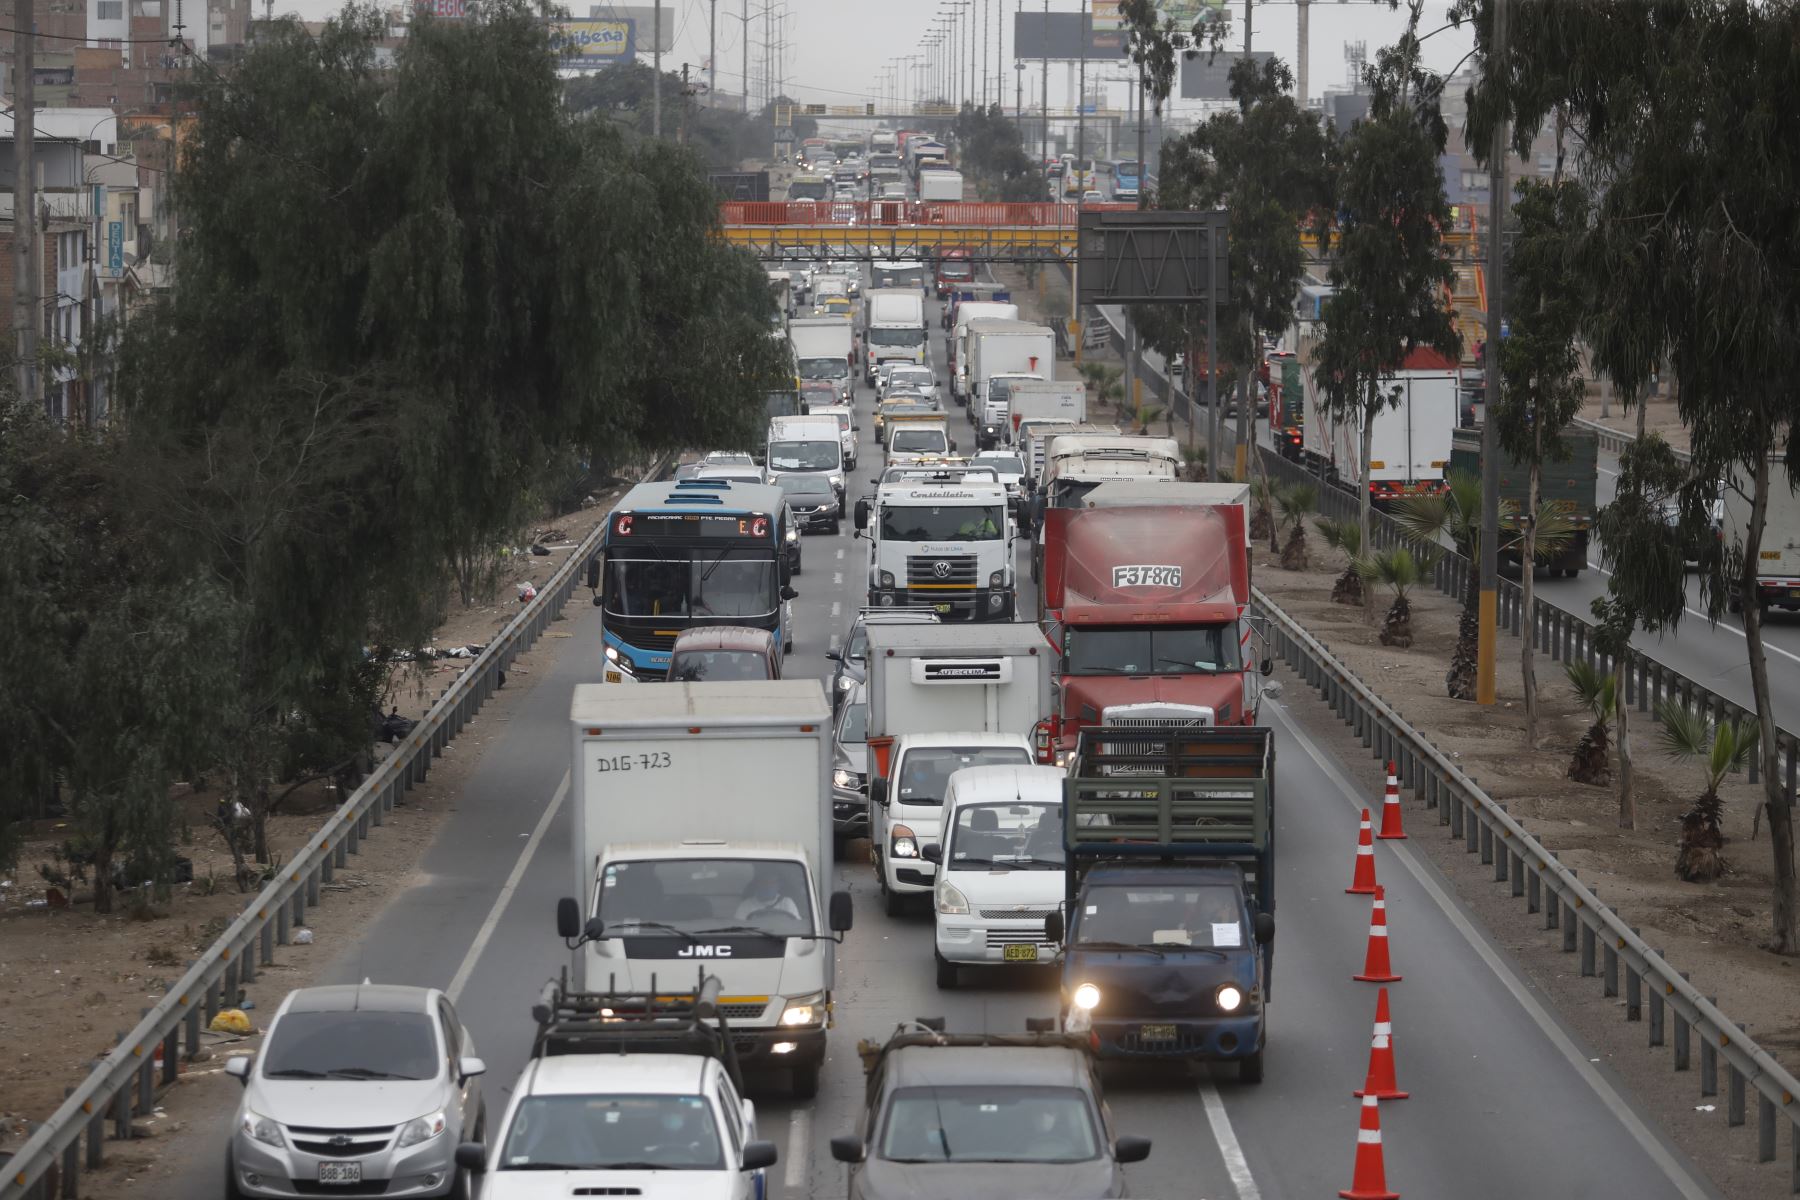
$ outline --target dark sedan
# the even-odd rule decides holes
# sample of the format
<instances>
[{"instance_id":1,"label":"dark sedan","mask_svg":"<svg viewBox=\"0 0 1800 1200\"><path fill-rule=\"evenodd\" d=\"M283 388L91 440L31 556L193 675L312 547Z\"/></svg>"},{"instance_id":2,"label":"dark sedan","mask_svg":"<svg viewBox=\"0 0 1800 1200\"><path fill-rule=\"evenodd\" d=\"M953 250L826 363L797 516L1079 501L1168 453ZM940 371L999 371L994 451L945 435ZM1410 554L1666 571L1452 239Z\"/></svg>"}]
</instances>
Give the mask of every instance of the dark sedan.
<instances>
[{"instance_id":1,"label":"dark sedan","mask_svg":"<svg viewBox=\"0 0 1800 1200\"><path fill-rule=\"evenodd\" d=\"M803 533L818 531L840 532L841 504L827 476L823 474L780 474L775 481L787 495L789 506L794 515L797 528Z\"/></svg>"}]
</instances>

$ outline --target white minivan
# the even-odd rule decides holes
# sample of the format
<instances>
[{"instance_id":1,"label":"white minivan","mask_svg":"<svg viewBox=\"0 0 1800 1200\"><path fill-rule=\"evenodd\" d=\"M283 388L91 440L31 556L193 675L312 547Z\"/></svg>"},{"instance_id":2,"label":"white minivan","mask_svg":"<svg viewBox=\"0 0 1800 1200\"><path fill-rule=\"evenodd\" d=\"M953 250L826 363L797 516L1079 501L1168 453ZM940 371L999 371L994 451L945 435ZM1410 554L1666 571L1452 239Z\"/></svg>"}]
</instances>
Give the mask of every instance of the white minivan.
<instances>
[{"instance_id":1,"label":"white minivan","mask_svg":"<svg viewBox=\"0 0 1800 1200\"><path fill-rule=\"evenodd\" d=\"M837 419L843 448L844 468L848 473L854 471L856 460L856 433L859 428L851 408L846 405L837 404L833 405L816 405L810 409L808 416L832 416Z\"/></svg>"},{"instance_id":2,"label":"white minivan","mask_svg":"<svg viewBox=\"0 0 1800 1200\"><path fill-rule=\"evenodd\" d=\"M1065 894L1065 853L1062 818L1064 771L1050 765L975 766L954 772L947 783L939 841L922 846L922 856L938 866L934 891L936 983L942 989L957 987L960 964L1006 966L1054 962L1058 948L1045 939L1045 918L1056 911Z\"/></svg>"},{"instance_id":3,"label":"white minivan","mask_svg":"<svg viewBox=\"0 0 1800 1200\"><path fill-rule=\"evenodd\" d=\"M765 469L770 483L776 483L780 476L788 474L822 474L828 477L839 501L839 513L843 511L846 472L839 421L836 416L810 415L778 417L770 419L766 447Z\"/></svg>"}]
</instances>

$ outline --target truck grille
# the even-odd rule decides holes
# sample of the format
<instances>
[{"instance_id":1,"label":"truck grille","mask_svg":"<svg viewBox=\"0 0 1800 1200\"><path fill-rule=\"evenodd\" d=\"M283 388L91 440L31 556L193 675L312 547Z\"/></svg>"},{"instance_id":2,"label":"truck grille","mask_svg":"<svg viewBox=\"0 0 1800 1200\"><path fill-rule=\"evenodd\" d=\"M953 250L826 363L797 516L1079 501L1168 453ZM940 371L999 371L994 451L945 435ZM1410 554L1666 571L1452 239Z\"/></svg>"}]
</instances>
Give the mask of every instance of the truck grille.
<instances>
[{"instance_id":1,"label":"truck grille","mask_svg":"<svg viewBox=\"0 0 1800 1200\"><path fill-rule=\"evenodd\" d=\"M985 919L1001 920L1006 919L1031 919L1042 920L1057 910L1054 906L1030 908L1020 911L1008 909L982 909L978 910L980 916Z\"/></svg>"},{"instance_id":2,"label":"truck grille","mask_svg":"<svg viewBox=\"0 0 1800 1200\"><path fill-rule=\"evenodd\" d=\"M1109 728L1132 729L1190 729L1211 727L1215 724L1213 710L1199 706L1152 703L1110 707L1102 711L1102 724ZM1114 743L1101 743L1101 754L1133 754L1162 755L1168 751L1165 743L1145 743L1134 740L1130 746ZM1141 767L1115 764L1101 768L1107 776L1160 775L1163 768L1154 764Z\"/></svg>"},{"instance_id":3,"label":"truck grille","mask_svg":"<svg viewBox=\"0 0 1800 1200\"><path fill-rule=\"evenodd\" d=\"M907 559L907 600L908 604L931 605L950 604L966 610L974 604L979 583L977 561L973 555L918 555Z\"/></svg>"},{"instance_id":4,"label":"truck grille","mask_svg":"<svg viewBox=\"0 0 1800 1200\"><path fill-rule=\"evenodd\" d=\"M761 1018L769 1004L765 1001L758 1003L723 1003L718 1006L720 1013L729 1020L753 1020Z\"/></svg>"},{"instance_id":5,"label":"truck grille","mask_svg":"<svg viewBox=\"0 0 1800 1200\"><path fill-rule=\"evenodd\" d=\"M1001 947L1007 945L1020 944L1037 945L1042 944L1044 931L1040 928L1027 928L1010 930L986 929L986 944L990 947Z\"/></svg>"}]
</instances>

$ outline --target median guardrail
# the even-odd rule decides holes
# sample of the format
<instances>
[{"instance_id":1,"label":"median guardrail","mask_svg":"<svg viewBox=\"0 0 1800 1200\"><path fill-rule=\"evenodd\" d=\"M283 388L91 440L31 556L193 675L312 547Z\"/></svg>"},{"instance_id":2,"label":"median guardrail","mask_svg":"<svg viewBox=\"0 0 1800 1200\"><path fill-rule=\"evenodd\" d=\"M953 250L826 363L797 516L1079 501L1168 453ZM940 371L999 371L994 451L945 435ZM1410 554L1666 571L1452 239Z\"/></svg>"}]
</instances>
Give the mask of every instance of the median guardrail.
<instances>
[{"instance_id":1,"label":"median guardrail","mask_svg":"<svg viewBox=\"0 0 1800 1200\"><path fill-rule=\"evenodd\" d=\"M336 874L409 789L426 778L429 766L504 682L506 669L555 621L578 584L584 565L597 551L606 527L602 521L574 550L518 614L448 686L419 723L372 772L199 958L193 961L166 994L71 1090L53 1115L32 1127L28 1141L0 1165L0 1200L46 1200L78 1197L80 1172L101 1166L109 1137L129 1140L132 1122L153 1112L158 1091L177 1082L182 1060L192 1061L200 1048L202 1030L220 1010L234 1006L238 990L275 962L275 946L287 944ZM650 467L645 477L659 475L669 462L665 456Z\"/></svg>"},{"instance_id":2,"label":"median guardrail","mask_svg":"<svg viewBox=\"0 0 1800 1200\"><path fill-rule=\"evenodd\" d=\"M1543 913L1543 930L1559 934L1562 951L1578 955L1580 977L1601 979L1601 996L1616 1003L1623 987L1623 1017L1628 1022L1646 1021L1648 1046L1668 1049L1673 1071L1692 1071L1694 1046L1699 1044L1698 1089L1704 1099L1718 1096L1720 1062L1725 1070L1725 1119L1730 1128L1747 1124L1747 1094L1756 1093L1758 1162L1772 1162L1777 1156L1777 1124L1788 1125L1790 1189L1800 1194L1800 1082L1780 1064L1631 926L1510 816L1506 810L1261 590L1252 588L1253 606L1268 620L1274 650L1352 730L1375 759L1394 762L1402 784L1437 814L1438 824L1492 869L1493 881L1509 885L1512 898L1523 898L1528 913Z\"/></svg>"}]
</instances>

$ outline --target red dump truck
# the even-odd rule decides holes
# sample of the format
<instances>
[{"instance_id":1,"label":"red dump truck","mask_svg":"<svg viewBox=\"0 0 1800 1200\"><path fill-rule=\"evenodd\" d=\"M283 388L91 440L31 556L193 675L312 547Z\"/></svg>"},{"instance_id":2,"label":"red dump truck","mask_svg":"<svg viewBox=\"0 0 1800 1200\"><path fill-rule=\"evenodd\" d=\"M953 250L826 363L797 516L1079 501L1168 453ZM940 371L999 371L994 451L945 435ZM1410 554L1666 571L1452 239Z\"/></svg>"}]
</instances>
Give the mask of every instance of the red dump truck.
<instances>
[{"instance_id":1,"label":"red dump truck","mask_svg":"<svg viewBox=\"0 0 1800 1200\"><path fill-rule=\"evenodd\" d=\"M1244 485L1127 480L1099 484L1077 508L1045 510L1044 632L1058 655L1052 713L1035 730L1035 750L1041 761L1061 764L1074 748L1080 727L1254 725L1269 664L1249 619L1250 575L1247 535L1248 488Z\"/></svg>"}]
</instances>

